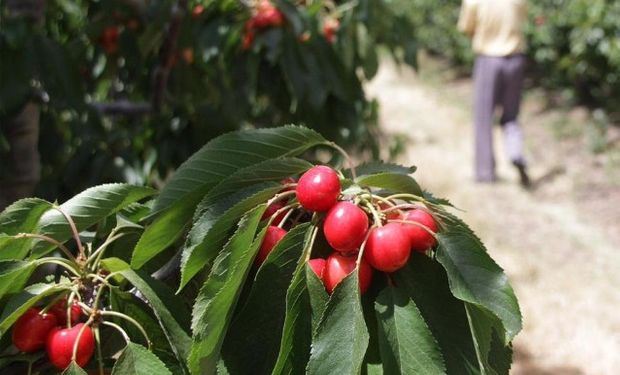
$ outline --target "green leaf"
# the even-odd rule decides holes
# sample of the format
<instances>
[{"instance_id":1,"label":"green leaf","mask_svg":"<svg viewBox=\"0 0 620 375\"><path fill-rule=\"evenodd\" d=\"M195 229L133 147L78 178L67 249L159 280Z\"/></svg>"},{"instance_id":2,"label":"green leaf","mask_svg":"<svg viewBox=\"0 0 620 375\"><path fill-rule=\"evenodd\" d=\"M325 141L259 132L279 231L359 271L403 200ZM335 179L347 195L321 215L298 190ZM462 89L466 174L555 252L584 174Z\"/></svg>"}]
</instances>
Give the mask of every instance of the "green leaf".
<instances>
[{"instance_id":1,"label":"green leaf","mask_svg":"<svg viewBox=\"0 0 620 375\"><path fill-rule=\"evenodd\" d=\"M388 163L381 161L373 161L356 166L356 172L358 177L369 175L373 175L377 174L386 173L408 175L412 174L418 169L414 166L410 166L408 167L397 164L392 163ZM349 170L345 171L345 176L348 178L352 178L351 174Z\"/></svg>"},{"instance_id":2,"label":"green leaf","mask_svg":"<svg viewBox=\"0 0 620 375\"><path fill-rule=\"evenodd\" d=\"M59 207L74 220L79 231L86 229L106 217L115 213L131 204L154 194L156 192L153 188L135 186L127 184L106 184L90 188L75 196ZM57 210L48 210L41 218L38 225L38 233L49 236L61 242L71 238L71 230L64 216ZM41 257L50 251L54 246L44 242L38 242L33 251L33 257Z\"/></svg>"},{"instance_id":3,"label":"green leaf","mask_svg":"<svg viewBox=\"0 0 620 375\"><path fill-rule=\"evenodd\" d=\"M228 371L232 374L269 374L277 358L286 308L286 292L296 267L297 262L303 251L305 236L311 226L310 222L295 226L274 248L260 268L252 284L252 288L245 304L231 325L226 336L222 352Z\"/></svg>"},{"instance_id":4,"label":"green leaf","mask_svg":"<svg viewBox=\"0 0 620 375\"><path fill-rule=\"evenodd\" d=\"M142 346L131 342L129 342L118 359L113 368L112 375L123 375L127 374L138 375L161 375L172 374L161 360L154 354Z\"/></svg>"},{"instance_id":5,"label":"green leaf","mask_svg":"<svg viewBox=\"0 0 620 375\"><path fill-rule=\"evenodd\" d=\"M32 244L33 240L28 238L18 238L8 237L22 233L29 233L35 231L38 222L43 214L48 210L52 208L52 204L44 200L33 198L28 198L17 201L5 209L0 215L0 259L23 259L27 254ZM2 232L9 236L2 236Z\"/></svg>"},{"instance_id":6,"label":"green leaf","mask_svg":"<svg viewBox=\"0 0 620 375\"><path fill-rule=\"evenodd\" d=\"M215 374L222 344L244 282L260 245L264 231L253 241L265 205L261 205L247 214L240 222L238 229L216 258L210 274L197 296L192 315L193 342L188 362L191 374Z\"/></svg>"},{"instance_id":7,"label":"green leaf","mask_svg":"<svg viewBox=\"0 0 620 375\"><path fill-rule=\"evenodd\" d=\"M318 227L314 227L308 231L304 240L304 250L298 261L296 269L291 283L287 291L286 300L286 313L278 357L275 365L272 374L284 374L291 375L305 373L305 368L309 358L313 331L312 321L314 312L311 305L309 291L306 284L307 270L307 265L305 260L311 250L312 239L318 230Z\"/></svg>"},{"instance_id":8,"label":"green leaf","mask_svg":"<svg viewBox=\"0 0 620 375\"><path fill-rule=\"evenodd\" d=\"M295 158L280 158L278 159L270 159L241 169L222 181L211 190L206 196L203 203L211 204L226 196L252 185L270 181L278 181L291 176L302 173L314 166L307 161Z\"/></svg>"},{"instance_id":9,"label":"green leaf","mask_svg":"<svg viewBox=\"0 0 620 375\"><path fill-rule=\"evenodd\" d=\"M188 235L184 249L181 264L181 281L179 289L181 289L199 272L206 266L209 267L226 241L230 231L242 216L251 209L265 202L281 190L281 185L272 182L253 186L218 201L208 208L194 224ZM263 211L267 206L263 205Z\"/></svg>"},{"instance_id":10,"label":"green leaf","mask_svg":"<svg viewBox=\"0 0 620 375\"><path fill-rule=\"evenodd\" d=\"M168 351L172 354L168 340L159 322L153 313L151 307L144 301L132 293L121 290L120 287L113 286L109 288L109 303L112 310L122 313L130 317L139 322L147 333L152 346L151 351ZM144 342L145 339L141 331L134 325L124 319L118 318L112 318L115 322L123 328L133 342ZM172 361L176 361L175 357Z\"/></svg>"},{"instance_id":11,"label":"green leaf","mask_svg":"<svg viewBox=\"0 0 620 375\"><path fill-rule=\"evenodd\" d=\"M3 309L2 314L0 317L0 337L2 337L18 318L29 308L35 305L40 300L48 296L59 292L63 290L67 290L71 288L71 283L60 283L58 284L34 284L27 287L20 293L12 297L6 304Z\"/></svg>"},{"instance_id":12,"label":"green leaf","mask_svg":"<svg viewBox=\"0 0 620 375\"><path fill-rule=\"evenodd\" d=\"M184 363L190 350L191 340L184 328L184 319L188 314L184 311L183 302L179 297L173 294L163 285L142 272L132 270L129 265L120 259L116 258L107 258L102 260L102 266L111 272L117 272L135 286L149 303L163 330L176 356L180 363ZM174 316L170 311L168 307L173 308Z\"/></svg>"},{"instance_id":13,"label":"green leaf","mask_svg":"<svg viewBox=\"0 0 620 375\"><path fill-rule=\"evenodd\" d=\"M504 346L501 339L503 331L501 323L493 314L472 304L465 303L465 307L470 325L473 337L479 364L489 374L493 375L508 374L512 360L512 351L510 346ZM490 353L493 348L493 354Z\"/></svg>"},{"instance_id":14,"label":"green leaf","mask_svg":"<svg viewBox=\"0 0 620 375\"><path fill-rule=\"evenodd\" d=\"M488 254L483 244L465 224L452 216L450 220L444 220L445 224L443 229L438 233L439 246L437 252L437 260L442 264L446 271L450 282L450 288L454 296L460 300L474 304L487 310L500 319L504 330L504 341L507 345L522 328L522 320L517 299L505 273L493 260Z\"/></svg>"},{"instance_id":15,"label":"green leaf","mask_svg":"<svg viewBox=\"0 0 620 375\"><path fill-rule=\"evenodd\" d=\"M314 374L318 375L331 373L336 374L360 374L369 339L369 335L366 326L360 301L360 296L358 280L358 272L351 272L335 289L326 307L313 339L311 353L307 368L308 374Z\"/></svg>"},{"instance_id":16,"label":"green leaf","mask_svg":"<svg viewBox=\"0 0 620 375\"><path fill-rule=\"evenodd\" d=\"M137 243L132 256L131 265L134 269L138 269L175 242L183 234L196 207L195 200L191 194L176 202L177 203L164 211L147 227Z\"/></svg>"},{"instance_id":17,"label":"green leaf","mask_svg":"<svg viewBox=\"0 0 620 375\"><path fill-rule=\"evenodd\" d=\"M62 372L62 375L87 375L86 371L85 371L74 361L72 361L68 367Z\"/></svg>"},{"instance_id":18,"label":"green leaf","mask_svg":"<svg viewBox=\"0 0 620 375\"><path fill-rule=\"evenodd\" d=\"M477 368L478 362L464 304L453 296L450 290L446 273L439 263L420 253L412 253L410 260L404 267L392 274L393 280L415 303L441 349L448 374L460 375L470 373L472 368Z\"/></svg>"},{"instance_id":19,"label":"green leaf","mask_svg":"<svg viewBox=\"0 0 620 375\"><path fill-rule=\"evenodd\" d=\"M433 375L446 373L444 361L437 343L414 302L401 291L393 287L387 287L378 296L375 303L375 309L379 330L379 340L382 362L385 373L390 374L426 374Z\"/></svg>"},{"instance_id":20,"label":"green leaf","mask_svg":"<svg viewBox=\"0 0 620 375\"><path fill-rule=\"evenodd\" d=\"M0 232L11 235L15 235L21 233L31 232L36 229L37 224L40 218L45 212L53 207L51 203L41 199L35 198L26 198L18 201L9 206L3 211L0 214Z\"/></svg>"},{"instance_id":21,"label":"green leaf","mask_svg":"<svg viewBox=\"0 0 620 375\"><path fill-rule=\"evenodd\" d=\"M287 126L278 128L248 130L225 134L210 141L179 167L169 182L162 191L154 205L152 212L156 213L172 205L187 194L197 191L201 191L205 194L218 183L239 169L269 159L287 156L295 156L314 146L326 142L324 138L313 130L307 128L294 126Z\"/></svg>"},{"instance_id":22,"label":"green leaf","mask_svg":"<svg viewBox=\"0 0 620 375\"><path fill-rule=\"evenodd\" d=\"M412 194L422 196L422 190L415 180L411 176L395 173L385 172L387 173L380 173L369 175L360 176L354 181L361 186L368 186L386 189L394 192L401 193Z\"/></svg>"},{"instance_id":23,"label":"green leaf","mask_svg":"<svg viewBox=\"0 0 620 375\"><path fill-rule=\"evenodd\" d=\"M25 284L36 267L37 263L33 261L23 261L15 260L13 261L0 261L0 300L7 294L13 293L22 289Z\"/></svg>"},{"instance_id":24,"label":"green leaf","mask_svg":"<svg viewBox=\"0 0 620 375\"><path fill-rule=\"evenodd\" d=\"M310 266L306 263L306 278L308 293L310 300L312 315L312 329L314 333L319 325L323 314L329 300L329 296L321 279L319 279Z\"/></svg>"}]
</instances>

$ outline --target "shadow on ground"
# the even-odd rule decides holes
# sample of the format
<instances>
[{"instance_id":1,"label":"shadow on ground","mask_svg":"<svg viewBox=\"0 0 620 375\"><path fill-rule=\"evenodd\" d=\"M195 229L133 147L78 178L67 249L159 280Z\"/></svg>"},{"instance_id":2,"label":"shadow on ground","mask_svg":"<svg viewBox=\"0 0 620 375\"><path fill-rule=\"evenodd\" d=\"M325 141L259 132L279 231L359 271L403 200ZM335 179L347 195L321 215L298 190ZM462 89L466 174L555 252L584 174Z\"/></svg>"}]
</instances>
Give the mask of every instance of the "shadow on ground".
<instances>
[{"instance_id":1,"label":"shadow on ground","mask_svg":"<svg viewBox=\"0 0 620 375\"><path fill-rule=\"evenodd\" d=\"M582 375L585 373L575 367L565 366L541 367L539 360L535 359L535 357L522 346L515 346L513 357L514 363L511 371L511 375Z\"/></svg>"}]
</instances>

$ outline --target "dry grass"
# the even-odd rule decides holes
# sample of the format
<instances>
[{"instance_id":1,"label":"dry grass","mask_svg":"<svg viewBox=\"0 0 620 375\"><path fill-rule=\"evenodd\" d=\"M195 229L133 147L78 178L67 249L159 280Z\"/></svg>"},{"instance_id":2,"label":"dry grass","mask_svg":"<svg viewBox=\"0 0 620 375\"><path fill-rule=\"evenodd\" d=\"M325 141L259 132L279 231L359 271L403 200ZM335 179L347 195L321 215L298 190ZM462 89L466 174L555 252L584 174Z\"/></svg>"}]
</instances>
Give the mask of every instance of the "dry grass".
<instances>
[{"instance_id":1,"label":"dry grass","mask_svg":"<svg viewBox=\"0 0 620 375\"><path fill-rule=\"evenodd\" d=\"M400 163L418 165L417 179L426 188L441 196L447 197L466 213L460 214L479 234L498 263L505 268L519 297L524 317L524 330L516 339L514 374L617 374L620 370L620 277L620 177L615 150L596 156L590 153L578 131L587 124L587 117L571 116L556 110L543 110L539 96L530 95L525 103L522 118L525 128L532 175L537 184L534 191L527 192L518 187L516 173L502 155L501 134L495 134L500 182L491 186L472 183L472 149L470 115L471 85L468 79L455 80L436 75L419 78L410 70L399 70L385 61L376 79L368 85L369 92L381 102L381 121L385 131L392 134L403 133L409 138L406 151L400 158ZM569 136L560 136L552 129L568 118L577 130ZM422 63L422 73L426 66L436 66Z\"/></svg>"}]
</instances>

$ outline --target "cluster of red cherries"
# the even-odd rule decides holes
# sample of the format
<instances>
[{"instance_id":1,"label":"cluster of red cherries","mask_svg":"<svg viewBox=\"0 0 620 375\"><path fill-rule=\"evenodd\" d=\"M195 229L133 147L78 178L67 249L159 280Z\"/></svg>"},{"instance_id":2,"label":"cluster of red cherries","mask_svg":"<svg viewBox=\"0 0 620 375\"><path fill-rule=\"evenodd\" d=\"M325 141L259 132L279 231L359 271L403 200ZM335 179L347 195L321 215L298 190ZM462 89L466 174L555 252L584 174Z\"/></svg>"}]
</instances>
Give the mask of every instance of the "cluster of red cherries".
<instances>
[{"instance_id":1,"label":"cluster of red cherries","mask_svg":"<svg viewBox=\"0 0 620 375\"><path fill-rule=\"evenodd\" d=\"M363 251L359 264L359 283L362 294L367 290L372 280L373 270L390 273L398 270L407 263L412 251L426 252L436 244L435 234L438 228L435 220L425 207L406 204L400 205L392 200L380 197L369 192L363 197L357 194L347 198L342 195L339 174L328 166L315 166L301 176L295 187L295 194L300 205L304 210L322 214L322 227L324 236L333 251L326 259L316 258L309 260L309 266L322 281L328 293L332 293L338 283L356 269L359 252ZM271 220L256 259L256 264L261 264L279 241L284 237L287 231L282 228L287 206L279 199L269 205L263 217Z\"/></svg>"},{"instance_id":2,"label":"cluster of red cherries","mask_svg":"<svg viewBox=\"0 0 620 375\"><path fill-rule=\"evenodd\" d=\"M282 25L284 21L284 17L280 10L269 0L260 0L257 5L251 18L247 20L244 26L244 32L242 42L242 48L245 50L249 49L252 45L257 31L261 31L273 27L278 27Z\"/></svg>"},{"instance_id":3,"label":"cluster of red cherries","mask_svg":"<svg viewBox=\"0 0 620 375\"><path fill-rule=\"evenodd\" d=\"M75 302L67 307L67 297L63 296L48 308L43 310L38 307L31 307L17 320L13 327L12 334L12 342L16 348L25 353L32 353L45 348L50 362L60 370L66 369L71 362L75 349L76 351L76 363L83 368L89 361L94 351L95 343L93 332L89 326L80 322L83 315L81 307Z\"/></svg>"}]
</instances>

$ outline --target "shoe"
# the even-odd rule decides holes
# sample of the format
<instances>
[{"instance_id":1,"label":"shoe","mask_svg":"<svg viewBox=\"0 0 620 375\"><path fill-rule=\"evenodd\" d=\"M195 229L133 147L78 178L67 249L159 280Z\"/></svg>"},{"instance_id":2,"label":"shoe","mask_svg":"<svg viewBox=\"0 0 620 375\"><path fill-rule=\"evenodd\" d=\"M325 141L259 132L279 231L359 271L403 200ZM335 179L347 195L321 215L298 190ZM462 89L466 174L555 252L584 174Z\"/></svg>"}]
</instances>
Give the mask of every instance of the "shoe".
<instances>
[{"instance_id":1,"label":"shoe","mask_svg":"<svg viewBox=\"0 0 620 375\"><path fill-rule=\"evenodd\" d=\"M513 165L517 168L519 175L520 179L520 183L523 188L527 189L531 187L531 182L527 172L526 164L522 161L512 161Z\"/></svg>"}]
</instances>

